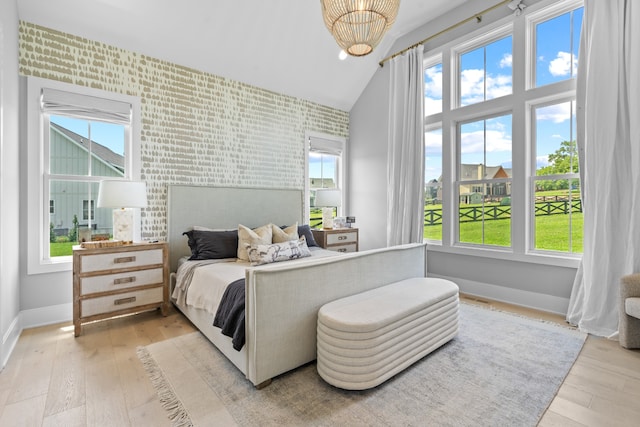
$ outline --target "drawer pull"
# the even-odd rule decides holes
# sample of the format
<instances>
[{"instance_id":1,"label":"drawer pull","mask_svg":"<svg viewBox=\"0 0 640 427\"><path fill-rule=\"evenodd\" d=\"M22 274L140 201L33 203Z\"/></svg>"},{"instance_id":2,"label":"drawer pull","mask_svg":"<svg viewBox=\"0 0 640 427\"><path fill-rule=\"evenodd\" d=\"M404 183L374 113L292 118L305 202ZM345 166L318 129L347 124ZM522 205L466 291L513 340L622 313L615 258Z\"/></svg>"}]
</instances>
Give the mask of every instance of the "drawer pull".
<instances>
[{"instance_id":1,"label":"drawer pull","mask_svg":"<svg viewBox=\"0 0 640 427\"><path fill-rule=\"evenodd\" d=\"M130 283L137 281L135 276L131 276L129 277L118 278L114 279L113 284L116 285Z\"/></svg>"},{"instance_id":2,"label":"drawer pull","mask_svg":"<svg viewBox=\"0 0 640 427\"><path fill-rule=\"evenodd\" d=\"M136 257L134 256L130 256L126 257L122 257L116 258L114 259L114 263L125 263L134 262L136 261Z\"/></svg>"},{"instance_id":3,"label":"drawer pull","mask_svg":"<svg viewBox=\"0 0 640 427\"><path fill-rule=\"evenodd\" d=\"M115 300L114 301L114 305L119 305L124 304L131 303L136 301L136 297L134 296L131 297L123 298Z\"/></svg>"},{"instance_id":4,"label":"drawer pull","mask_svg":"<svg viewBox=\"0 0 640 427\"><path fill-rule=\"evenodd\" d=\"M347 252L347 249L345 248L341 248L336 250L338 251L336 252Z\"/></svg>"},{"instance_id":5,"label":"drawer pull","mask_svg":"<svg viewBox=\"0 0 640 427\"><path fill-rule=\"evenodd\" d=\"M342 235L340 236L338 236L338 240L345 240L349 237Z\"/></svg>"}]
</instances>

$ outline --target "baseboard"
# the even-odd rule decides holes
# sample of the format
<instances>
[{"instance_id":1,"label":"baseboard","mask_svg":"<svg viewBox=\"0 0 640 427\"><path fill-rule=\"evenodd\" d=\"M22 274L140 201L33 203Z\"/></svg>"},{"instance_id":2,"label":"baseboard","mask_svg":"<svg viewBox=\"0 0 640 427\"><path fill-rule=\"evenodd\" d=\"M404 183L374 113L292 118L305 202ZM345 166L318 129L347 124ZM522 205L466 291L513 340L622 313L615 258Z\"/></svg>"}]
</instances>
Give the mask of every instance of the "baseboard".
<instances>
[{"instance_id":1,"label":"baseboard","mask_svg":"<svg viewBox=\"0 0 640 427\"><path fill-rule=\"evenodd\" d=\"M4 368L10 357L17 343L21 333L24 329L53 324L72 321L72 303L62 304L21 311L18 315L12 322L6 333L2 336L2 346L0 349L0 367Z\"/></svg>"},{"instance_id":2,"label":"baseboard","mask_svg":"<svg viewBox=\"0 0 640 427\"><path fill-rule=\"evenodd\" d=\"M1 356L0 363L1 363L0 367L4 368L10 357L18 341L21 331L19 316L16 316L2 338Z\"/></svg>"},{"instance_id":3,"label":"baseboard","mask_svg":"<svg viewBox=\"0 0 640 427\"><path fill-rule=\"evenodd\" d=\"M31 328L46 325L71 321L73 317L73 308L72 303L66 303L57 305L43 307L34 309L24 310L20 312L20 322L22 329Z\"/></svg>"},{"instance_id":4,"label":"baseboard","mask_svg":"<svg viewBox=\"0 0 640 427\"><path fill-rule=\"evenodd\" d=\"M553 313L565 316L567 312L570 299L505 287L453 277L429 274L428 277L435 277L450 280L459 286L461 292L473 296L487 298L496 301L508 303Z\"/></svg>"}]
</instances>

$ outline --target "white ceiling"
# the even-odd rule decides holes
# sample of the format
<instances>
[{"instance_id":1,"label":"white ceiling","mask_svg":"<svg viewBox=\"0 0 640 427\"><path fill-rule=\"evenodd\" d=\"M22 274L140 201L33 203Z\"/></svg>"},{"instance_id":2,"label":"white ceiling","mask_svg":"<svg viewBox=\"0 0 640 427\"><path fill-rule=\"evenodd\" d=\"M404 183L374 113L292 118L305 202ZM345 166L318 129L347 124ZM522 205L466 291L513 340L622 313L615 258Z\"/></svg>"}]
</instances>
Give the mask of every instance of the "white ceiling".
<instances>
[{"instance_id":1,"label":"white ceiling","mask_svg":"<svg viewBox=\"0 0 640 427\"><path fill-rule=\"evenodd\" d=\"M370 55L358 58L350 57L343 61L338 60L339 48L324 25L319 0L50 0L17 0L19 19L115 46L270 90L348 111L353 106L384 58L395 40L434 18L462 4L465 0L401 0L399 14L396 22L377 49Z\"/></svg>"}]
</instances>

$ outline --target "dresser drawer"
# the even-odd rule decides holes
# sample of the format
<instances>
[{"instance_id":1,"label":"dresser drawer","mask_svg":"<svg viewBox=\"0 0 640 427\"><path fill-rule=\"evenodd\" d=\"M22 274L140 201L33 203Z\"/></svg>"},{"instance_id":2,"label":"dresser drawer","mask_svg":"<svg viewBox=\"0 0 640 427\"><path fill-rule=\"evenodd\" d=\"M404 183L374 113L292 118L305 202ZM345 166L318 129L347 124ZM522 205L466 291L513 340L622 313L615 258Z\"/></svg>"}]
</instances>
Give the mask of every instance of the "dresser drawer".
<instances>
[{"instance_id":1,"label":"dresser drawer","mask_svg":"<svg viewBox=\"0 0 640 427\"><path fill-rule=\"evenodd\" d=\"M157 287L133 292L129 292L95 298L91 298L80 301L80 308L82 317L87 317L99 314L107 313L150 304L159 303L163 302L163 287Z\"/></svg>"},{"instance_id":2,"label":"dresser drawer","mask_svg":"<svg viewBox=\"0 0 640 427\"><path fill-rule=\"evenodd\" d=\"M326 249L333 251L344 253L356 252L357 250L357 244L355 243L352 243L343 245L328 246Z\"/></svg>"},{"instance_id":3,"label":"dresser drawer","mask_svg":"<svg viewBox=\"0 0 640 427\"><path fill-rule=\"evenodd\" d=\"M100 292L117 291L133 287L154 284L163 284L163 268L154 268L154 269L134 271L130 272L110 274L90 277L85 277L80 279L80 294L83 295Z\"/></svg>"},{"instance_id":4,"label":"dresser drawer","mask_svg":"<svg viewBox=\"0 0 640 427\"><path fill-rule=\"evenodd\" d=\"M82 273L106 270L120 269L125 268L133 268L148 265L163 264L163 253L162 249L155 249L153 250L129 251L125 252L87 255L81 257L81 264L80 269Z\"/></svg>"},{"instance_id":5,"label":"dresser drawer","mask_svg":"<svg viewBox=\"0 0 640 427\"><path fill-rule=\"evenodd\" d=\"M327 245L341 244L350 243L356 243L358 235L356 231L349 232L331 233L327 234L326 241Z\"/></svg>"}]
</instances>

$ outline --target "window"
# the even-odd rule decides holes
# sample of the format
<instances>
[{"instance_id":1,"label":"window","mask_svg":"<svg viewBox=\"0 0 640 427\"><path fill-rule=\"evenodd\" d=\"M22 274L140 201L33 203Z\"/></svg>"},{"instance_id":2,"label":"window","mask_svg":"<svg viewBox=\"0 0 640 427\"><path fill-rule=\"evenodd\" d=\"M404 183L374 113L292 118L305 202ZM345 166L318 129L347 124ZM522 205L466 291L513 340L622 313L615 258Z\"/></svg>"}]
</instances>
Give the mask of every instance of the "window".
<instances>
[{"instance_id":1,"label":"window","mask_svg":"<svg viewBox=\"0 0 640 427\"><path fill-rule=\"evenodd\" d=\"M534 29L536 43L535 48L535 86L541 86L576 77L580 34L582 24L583 8L578 8L548 19L544 19L534 23Z\"/></svg>"},{"instance_id":2,"label":"window","mask_svg":"<svg viewBox=\"0 0 640 427\"><path fill-rule=\"evenodd\" d=\"M512 163L511 114L459 124L459 157L456 186L458 191L458 230L459 242L510 247L511 243L511 215L509 201L511 186L511 168L507 167Z\"/></svg>"},{"instance_id":3,"label":"window","mask_svg":"<svg viewBox=\"0 0 640 427\"><path fill-rule=\"evenodd\" d=\"M555 1L550 0L531 5L519 16L512 16L425 53L424 71L425 97L425 240L441 243L432 247L440 250L571 266L582 249L582 217L579 193L580 187L575 132L575 77L579 62L577 57L582 19L582 2L577 0Z\"/></svg>"},{"instance_id":4,"label":"window","mask_svg":"<svg viewBox=\"0 0 640 427\"><path fill-rule=\"evenodd\" d=\"M28 173L29 201L29 253L36 256L30 256L28 268L29 273L56 271L70 268L72 246L78 242L78 229L88 227L95 233L105 236L112 234L111 209L99 208L95 205L99 184L102 179L134 179L134 167L139 168L139 149L134 145L132 135L137 122L132 119L139 116L139 107L137 98L36 78L29 78L28 86L29 156ZM49 206L45 209L40 200L49 200Z\"/></svg>"},{"instance_id":5,"label":"window","mask_svg":"<svg viewBox=\"0 0 640 427\"><path fill-rule=\"evenodd\" d=\"M83 200L83 220L86 221L92 221L95 219L94 210L94 200ZM90 224L87 225L91 226Z\"/></svg>"},{"instance_id":6,"label":"window","mask_svg":"<svg viewBox=\"0 0 640 427\"><path fill-rule=\"evenodd\" d=\"M424 231L424 238L433 241L438 241L442 240L442 197L443 199L442 176L442 127L436 127L436 128L425 132L425 188Z\"/></svg>"},{"instance_id":7,"label":"window","mask_svg":"<svg viewBox=\"0 0 640 427\"><path fill-rule=\"evenodd\" d=\"M534 191L534 248L540 250L571 252L582 252L582 210L581 206L577 148L575 136L575 101L572 100L543 106L538 106L533 109L533 123L535 123L535 176L532 176Z\"/></svg>"},{"instance_id":8,"label":"window","mask_svg":"<svg viewBox=\"0 0 640 427\"><path fill-rule=\"evenodd\" d=\"M463 53L459 55L459 71L458 75L460 91L459 105L464 106L482 102L512 93L512 37L508 36Z\"/></svg>"},{"instance_id":9,"label":"window","mask_svg":"<svg viewBox=\"0 0 640 427\"><path fill-rule=\"evenodd\" d=\"M315 199L315 190L325 188L338 189L344 191L345 186L343 181L344 171L344 164L345 140L342 138L334 137L330 135L311 134L307 136L307 164L306 183L309 205L307 217L312 228L322 228L322 206L316 206ZM342 211L341 207L335 207L334 212L334 216L339 216ZM342 200L345 200L344 194L342 194Z\"/></svg>"}]
</instances>

